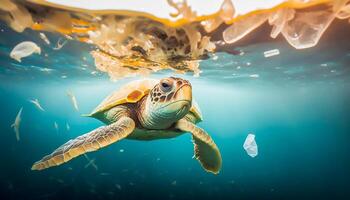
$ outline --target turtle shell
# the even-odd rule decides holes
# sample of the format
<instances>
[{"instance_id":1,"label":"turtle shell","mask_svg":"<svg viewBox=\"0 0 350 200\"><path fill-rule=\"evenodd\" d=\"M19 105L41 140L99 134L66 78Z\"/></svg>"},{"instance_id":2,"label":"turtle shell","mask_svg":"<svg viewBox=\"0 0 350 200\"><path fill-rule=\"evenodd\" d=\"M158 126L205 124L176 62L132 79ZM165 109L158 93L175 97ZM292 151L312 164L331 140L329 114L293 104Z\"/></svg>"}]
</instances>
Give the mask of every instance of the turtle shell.
<instances>
[{"instance_id":1,"label":"turtle shell","mask_svg":"<svg viewBox=\"0 0 350 200\"><path fill-rule=\"evenodd\" d=\"M151 91L156 84L159 83L159 80L153 79L141 79L143 80L138 80L128 83L112 93L112 94L108 96L93 110L91 114L90 114L86 116L92 116L108 110L109 109L116 106L127 103L136 103L140 100ZM195 100L193 98L192 108L191 106L190 112L194 114L196 118L200 121L202 120L202 115L200 111L199 107Z\"/></svg>"},{"instance_id":2,"label":"turtle shell","mask_svg":"<svg viewBox=\"0 0 350 200\"><path fill-rule=\"evenodd\" d=\"M153 79L145 79L141 80L138 80L128 83L112 93L112 94L106 97L94 110L90 115L94 115L105 111L115 106L127 103L135 103L137 102L150 92L150 90L160 81Z\"/></svg>"}]
</instances>

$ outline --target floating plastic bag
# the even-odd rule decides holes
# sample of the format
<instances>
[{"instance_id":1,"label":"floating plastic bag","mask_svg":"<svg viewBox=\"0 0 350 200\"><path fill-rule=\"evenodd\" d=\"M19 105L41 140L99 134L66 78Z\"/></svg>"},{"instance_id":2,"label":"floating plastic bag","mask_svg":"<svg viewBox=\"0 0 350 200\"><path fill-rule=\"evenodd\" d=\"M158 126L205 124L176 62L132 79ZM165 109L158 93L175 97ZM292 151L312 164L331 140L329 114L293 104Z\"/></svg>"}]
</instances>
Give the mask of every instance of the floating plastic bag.
<instances>
[{"instance_id":1,"label":"floating plastic bag","mask_svg":"<svg viewBox=\"0 0 350 200\"><path fill-rule=\"evenodd\" d=\"M255 140L255 135L253 134L248 134L248 135L243 145L243 147L249 156L253 157L253 158L257 156L258 154L258 147Z\"/></svg>"},{"instance_id":2,"label":"floating plastic bag","mask_svg":"<svg viewBox=\"0 0 350 200\"><path fill-rule=\"evenodd\" d=\"M41 50L39 46L38 46L33 42L29 41L25 41L25 42L20 43L16 45L13 49L10 54L10 57L18 61L19 62L21 62L21 58L29 56L34 53L41 54Z\"/></svg>"}]
</instances>

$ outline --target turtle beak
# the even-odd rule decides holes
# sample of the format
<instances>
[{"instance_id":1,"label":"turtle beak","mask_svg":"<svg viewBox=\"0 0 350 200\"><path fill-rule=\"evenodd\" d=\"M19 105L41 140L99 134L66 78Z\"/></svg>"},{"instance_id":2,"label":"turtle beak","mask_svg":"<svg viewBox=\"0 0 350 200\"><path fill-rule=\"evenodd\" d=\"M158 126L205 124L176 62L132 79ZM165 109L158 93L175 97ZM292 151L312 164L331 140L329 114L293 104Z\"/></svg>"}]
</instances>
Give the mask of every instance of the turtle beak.
<instances>
[{"instance_id":1,"label":"turtle beak","mask_svg":"<svg viewBox=\"0 0 350 200\"><path fill-rule=\"evenodd\" d=\"M190 84L185 84L183 85L177 90L175 94L174 99L176 99L176 101L182 101L180 100L188 101L190 104L192 101L192 88Z\"/></svg>"}]
</instances>

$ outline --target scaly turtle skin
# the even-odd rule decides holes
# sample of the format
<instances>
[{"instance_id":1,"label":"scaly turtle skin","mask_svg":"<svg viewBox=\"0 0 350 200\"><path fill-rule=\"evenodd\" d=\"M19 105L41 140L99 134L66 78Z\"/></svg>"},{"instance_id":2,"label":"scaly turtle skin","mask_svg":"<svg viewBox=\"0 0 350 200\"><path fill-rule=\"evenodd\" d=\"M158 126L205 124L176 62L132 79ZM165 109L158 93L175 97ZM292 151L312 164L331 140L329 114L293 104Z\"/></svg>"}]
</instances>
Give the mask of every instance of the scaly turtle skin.
<instances>
[{"instance_id":1,"label":"scaly turtle skin","mask_svg":"<svg viewBox=\"0 0 350 200\"><path fill-rule=\"evenodd\" d=\"M98 119L107 124L92 131L69 141L61 146L52 153L46 156L32 166L32 170L40 170L59 165L87 152L95 151L122 139L149 140L172 138L187 132L191 132L193 140L195 156L206 171L217 174L221 168L222 162L220 152L213 140L205 131L195 125L203 119L198 106L192 98L192 88L190 83L186 80L178 78L170 77L159 81L151 79L141 80L132 82L124 86L107 97L89 116Z\"/></svg>"}]
</instances>

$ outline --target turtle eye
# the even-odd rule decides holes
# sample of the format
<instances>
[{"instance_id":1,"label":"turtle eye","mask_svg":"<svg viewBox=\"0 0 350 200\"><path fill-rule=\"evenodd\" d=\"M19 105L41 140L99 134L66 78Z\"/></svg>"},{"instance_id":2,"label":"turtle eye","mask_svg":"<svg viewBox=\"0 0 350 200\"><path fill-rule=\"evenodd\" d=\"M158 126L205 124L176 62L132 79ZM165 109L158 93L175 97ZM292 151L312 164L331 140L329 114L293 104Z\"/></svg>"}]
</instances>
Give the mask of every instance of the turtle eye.
<instances>
[{"instance_id":1,"label":"turtle eye","mask_svg":"<svg viewBox=\"0 0 350 200\"><path fill-rule=\"evenodd\" d=\"M166 80L162 80L160 83L160 87L163 92L167 92L171 90L172 88L172 83L171 82Z\"/></svg>"}]
</instances>

